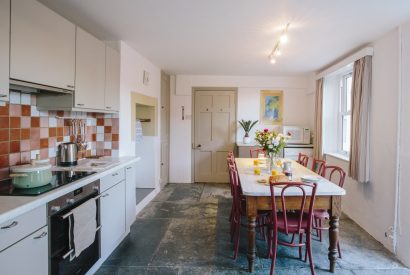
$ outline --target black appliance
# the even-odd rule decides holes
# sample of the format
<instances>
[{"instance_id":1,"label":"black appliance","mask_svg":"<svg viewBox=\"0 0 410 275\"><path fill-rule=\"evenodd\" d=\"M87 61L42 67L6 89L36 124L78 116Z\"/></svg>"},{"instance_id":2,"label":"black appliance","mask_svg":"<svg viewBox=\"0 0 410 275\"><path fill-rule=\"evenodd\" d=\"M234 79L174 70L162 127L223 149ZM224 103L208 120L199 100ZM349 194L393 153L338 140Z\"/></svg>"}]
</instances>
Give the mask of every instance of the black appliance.
<instances>
[{"instance_id":1,"label":"black appliance","mask_svg":"<svg viewBox=\"0 0 410 275\"><path fill-rule=\"evenodd\" d=\"M49 245L49 262L51 275L85 274L100 258L100 223L99 180L98 180L54 200L48 203ZM73 240L73 226L69 225L74 223L72 212L70 211L89 200L94 200L96 204L96 215L97 227L94 241L89 247L82 251L78 257L71 257L75 251Z\"/></svg>"},{"instance_id":2,"label":"black appliance","mask_svg":"<svg viewBox=\"0 0 410 275\"><path fill-rule=\"evenodd\" d=\"M12 179L5 180L0 182L0 196L36 196L45 193L62 186L73 182L88 176L97 173L95 172L90 172L68 171L52 171L52 181L47 185L39 187L23 189L15 188L12 184Z\"/></svg>"}]
</instances>

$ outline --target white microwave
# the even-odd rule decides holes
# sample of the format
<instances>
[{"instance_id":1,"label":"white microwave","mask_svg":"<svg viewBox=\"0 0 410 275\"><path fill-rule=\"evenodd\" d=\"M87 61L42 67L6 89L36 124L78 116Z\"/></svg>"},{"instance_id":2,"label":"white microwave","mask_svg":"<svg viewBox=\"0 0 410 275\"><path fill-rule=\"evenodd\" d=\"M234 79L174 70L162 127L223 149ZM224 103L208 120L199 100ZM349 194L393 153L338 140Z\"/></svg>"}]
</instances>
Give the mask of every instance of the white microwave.
<instances>
[{"instance_id":1,"label":"white microwave","mask_svg":"<svg viewBox=\"0 0 410 275\"><path fill-rule=\"evenodd\" d=\"M310 130L308 127L292 126L283 126L282 129L282 134L290 136L287 143L290 144L310 144Z\"/></svg>"}]
</instances>

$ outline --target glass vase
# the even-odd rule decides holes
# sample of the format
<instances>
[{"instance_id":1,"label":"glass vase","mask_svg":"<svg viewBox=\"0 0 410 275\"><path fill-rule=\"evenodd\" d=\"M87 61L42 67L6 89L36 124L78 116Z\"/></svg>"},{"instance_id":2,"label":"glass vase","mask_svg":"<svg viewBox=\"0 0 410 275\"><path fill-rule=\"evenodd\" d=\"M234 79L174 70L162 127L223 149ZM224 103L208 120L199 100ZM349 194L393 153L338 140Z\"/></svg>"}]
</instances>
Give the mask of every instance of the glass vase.
<instances>
[{"instance_id":1,"label":"glass vase","mask_svg":"<svg viewBox=\"0 0 410 275\"><path fill-rule=\"evenodd\" d=\"M270 164L270 171L275 170L278 172L281 172L282 168L280 165L278 165L280 159L278 154L271 152L270 154L269 152Z\"/></svg>"}]
</instances>

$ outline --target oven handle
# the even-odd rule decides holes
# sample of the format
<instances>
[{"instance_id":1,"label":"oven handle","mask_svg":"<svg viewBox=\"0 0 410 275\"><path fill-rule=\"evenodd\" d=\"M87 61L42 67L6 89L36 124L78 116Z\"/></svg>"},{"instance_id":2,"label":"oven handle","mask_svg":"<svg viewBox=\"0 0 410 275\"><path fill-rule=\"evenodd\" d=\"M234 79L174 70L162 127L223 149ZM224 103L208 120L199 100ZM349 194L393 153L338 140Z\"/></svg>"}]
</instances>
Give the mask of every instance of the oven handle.
<instances>
[{"instance_id":1,"label":"oven handle","mask_svg":"<svg viewBox=\"0 0 410 275\"><path fill-rule=\"evenodd\" d=\"M62 219L65 219L72 215L74 213L71 211L59 217ZM102 196L102 194L100 194L92 199L97 200L101 198Z\"/></svg>"},{"instance_id":2,"label":"oven handle","mask_svg":"<svg viewBox=\"0 0 410 275\"><path fill-rule=\"evenodd\" d=\"M76 250L72 249L66 253L62 256L62 259L65 259L72 254L72 253ZM96 228L96 232L100 230L101 229L101 225Z\"/></svg>"}]
</instances>

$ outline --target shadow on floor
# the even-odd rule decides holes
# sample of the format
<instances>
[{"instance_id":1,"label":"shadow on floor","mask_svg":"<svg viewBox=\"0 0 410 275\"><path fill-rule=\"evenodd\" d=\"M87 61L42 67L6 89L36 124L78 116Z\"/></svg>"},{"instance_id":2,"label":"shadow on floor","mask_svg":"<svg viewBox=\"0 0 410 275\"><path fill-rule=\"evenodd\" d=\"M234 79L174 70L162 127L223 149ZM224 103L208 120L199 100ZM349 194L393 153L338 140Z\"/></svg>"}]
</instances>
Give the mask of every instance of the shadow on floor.
<instances>
[{"instance_id":1,"label":"shadow on floor","mask_svg":"<svg viewBox=\"0 0 410 275\"><path fill-rule=\"evenodd\" d=\"M242 229L238 260L232 261L233 246L229 237L229 224L228 220L231 203L229 186L225 184L168 184L157 196L138 216L136 222L132 225L131 232L120 245L103 264L96 274L159 274L163 275L172 274L247 274L246 241L246 228ZM366 232L347 217L342 217L340 223L340 234L343 259L338 260L336 274L410 274L410 271L398 262L396 258ZM275 274L310 274L309 264L298 259L298 250L281 246L278 251ZM313 256L316 274L332 274L327 271L329 263L327 258L328 236L324 233L323 242L313 241ZM267 247L266 243L258 235L257 244L257 257L254 274L269 274L271 261L265 258Z\"/></svg>"}]
</instances>

